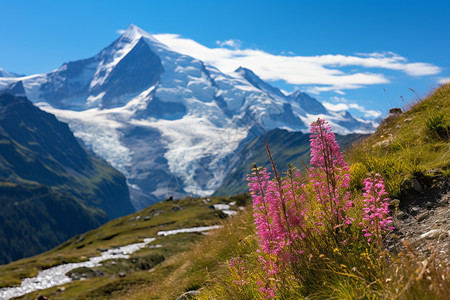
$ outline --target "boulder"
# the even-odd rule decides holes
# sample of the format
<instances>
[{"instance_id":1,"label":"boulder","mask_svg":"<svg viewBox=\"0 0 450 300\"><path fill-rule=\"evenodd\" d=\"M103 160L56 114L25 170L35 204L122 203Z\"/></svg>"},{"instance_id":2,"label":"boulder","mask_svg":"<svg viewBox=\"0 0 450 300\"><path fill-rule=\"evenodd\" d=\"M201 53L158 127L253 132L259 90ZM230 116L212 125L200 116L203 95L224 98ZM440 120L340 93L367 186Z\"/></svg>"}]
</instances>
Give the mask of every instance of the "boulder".
<instances>
[{"instance_id":1,"label":"boulder","mask_svg":"<svg viewBox=\"0 0 450 300\"><path fill-rule=\"evenodd\" d=\"M402 114L402 109L400 108L393 108L389 110L389 112L388 117L395 116Z\"/></svg>"},{"instance_id":2,"label":"boulder","mask_svg":"<svg viewBox=\"0 0 450 300\"><path fill-rule=\"evenodd\" d=\"M177 298L176 299L176 300L180 300L195 299L197 295L201 294L200 293L200 291L194 290L193 291L189 291L181 295Z\"/></svg>"}]
</instances>

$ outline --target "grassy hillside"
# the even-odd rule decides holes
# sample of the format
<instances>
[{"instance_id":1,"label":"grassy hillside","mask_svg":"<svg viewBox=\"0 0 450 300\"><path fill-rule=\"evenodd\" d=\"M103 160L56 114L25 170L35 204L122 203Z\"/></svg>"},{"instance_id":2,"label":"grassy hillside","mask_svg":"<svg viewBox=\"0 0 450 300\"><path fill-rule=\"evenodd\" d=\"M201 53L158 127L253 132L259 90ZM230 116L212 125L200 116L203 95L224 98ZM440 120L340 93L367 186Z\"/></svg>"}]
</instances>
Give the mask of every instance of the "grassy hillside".
<instances>
[{"instance_id":1,"label":"grassy hillside","mask_svg":"<svg viewBox=\"0 0 450 300\"><path fill-rule=\"evenodd\" d=\"M352 166L352 174L355 182L360 180L365 173L374 171L380 173L385 177L389 194L393 198L404 198L413 187L414 178L418 181L422 189L430 188L433 184L434 177L443 175L449 176L450 170L450 83L438 89L424 100L416 103L408 110L401 114L389 117L383 121L376 132L348 152L347 157Z\"/></svg>"},{"instance_id":2,"label":"grassy hillside","mask_svg":"<svg viewBox=\"0 0 450 300\"><path fill-rule=\"evenodd\" d=\"M107 221L134 211L129 198L128 188L124 176L104 161L89 154L81 147L66 124L58 121L56 117L39 109L25 98L4 94L0 98L0 203L2 207L0 214L0 264L39 253L52 248L75 234L94 228Z\"/></svg>"},{"instance_id":3,"label":"grassy hillside","mask_svg":"<svg viewBox=\"0 0 450 300\"><path fill-rule=\"evenodd\" d=\"M187 233L165 236L157 236L159 231L219 224L227 215L220 210L214 209L213 204L236 202L236 206L241 205L249 199L245 196L238 196L230 198L218 197L203 199L186 198L181 200L164 201L151 206L137 213L113 220L96 229L74 237L48 252L32 257L13 262L7 265L0 266L0 288L19 284L21 278L35 276L38 271L63 263L84 261L91 257L100 255L100 250L141 242L144 238L155 237L155 241L151 243L151 247L145 248L133 254L129 260L109 261L94 271L99 271L104 275L97 277L91 277L85 280L78 280L65 285L65 292L57 292L59 287L37 292L23 298L35 297L39 293L50 295L52 299L66 299L70 298L85 299L94 299L119 296L125 294L129 290L140 289L143 285L147 285L154 281L152 273L147 272L162 261L169 261L178 254L192 248L192 243L204 237L202 233ZM76 270L75 273L86 273L86 270ZM154 272L155 276L161 276L160 272ZM118 273L123 273L125 277L120 277Z\"/></svg>"}]
</instances>

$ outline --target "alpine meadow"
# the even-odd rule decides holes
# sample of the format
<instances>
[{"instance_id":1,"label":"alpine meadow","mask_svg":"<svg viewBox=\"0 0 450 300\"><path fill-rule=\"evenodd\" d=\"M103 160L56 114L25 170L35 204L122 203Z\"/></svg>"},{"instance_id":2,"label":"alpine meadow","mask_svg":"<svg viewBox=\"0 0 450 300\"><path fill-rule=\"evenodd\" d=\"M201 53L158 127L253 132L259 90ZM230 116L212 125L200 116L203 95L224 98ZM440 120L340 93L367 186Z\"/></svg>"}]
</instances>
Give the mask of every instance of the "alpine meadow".
<instances>
[{"instance_id":1,"label":"alpine meadow","mask_svg":"<svg viewBox=\"0 0 450 300\"><path fill-rule=\"evenodd\" d=\"M3 2L0 23L0 290L0 299L46 300L87 299L249 300L254 299L347 299L450 300L450 74L448 41L450 4L443 0L417 1L338 2L329 0L309 1L184 1L178 0L156 1L22 1Z\"/></svg>"}]
</instances>

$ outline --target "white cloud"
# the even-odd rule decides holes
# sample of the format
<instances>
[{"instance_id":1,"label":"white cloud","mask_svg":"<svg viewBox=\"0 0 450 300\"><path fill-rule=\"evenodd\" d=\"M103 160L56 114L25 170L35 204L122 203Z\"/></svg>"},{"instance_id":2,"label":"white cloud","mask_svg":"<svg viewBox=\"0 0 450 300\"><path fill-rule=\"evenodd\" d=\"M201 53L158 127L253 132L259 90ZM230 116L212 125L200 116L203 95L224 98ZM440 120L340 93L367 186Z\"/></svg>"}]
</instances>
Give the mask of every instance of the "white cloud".
<instances>
[{"instance_id":1,"label":"white cloud","mask_svg":"<svg viewBox=\"0 0 450 300\"><path fill-rule=\"evenodd\" d=\"M315 94L326 91L334 91L344 95L343 90L356 89L369 85L389 83L388 79L379 69L395 70L403 72L411 76L420 76L436 74L441 72L441 68L431 64L419 62L413 63L408 63L407 59L397 54L390 52L362 54L357 54L353 56L338 55L322 55L314 56L276 55L255 49L224 48L224 46L230 47L237 46L239 41L233 40L218 42L219 48L208 48L190 39L183 38L175 34L156 34L156 38L176 51L192 56L220 69L224 72L231 73L240 66L249 68L264 80L272 81L283 80L289 84L310 86L308 92ZM358 67L357 71L345 71L341 68L349 66Z\"/></svg>"},{"instance_id":2,"label":"white cloud","mask_svg":"<svg viewBox=\"0 0 450 300\"><path fill-rule=\"evenodd\" d=\"M441 78L438 82L438 84L443 85L449 83L450 83L450 77L445 77L447 78Z\"/></svg>"},{"instance_id":3,"label":"white cloud","mask_svg":"<svg viewBox=\"0 0 450 300\"><path fill-rule=\"evenodd\" d=\"M336 101L340 102L335 104L328 102L323 102L324 107L331 111L338 112L342 111L346 111L350 109L354 109L364 114L364 117L369 118L377 118L381 116L381 111L368 110L363 106L360 105L356 103L349 103L347 102L349 101L344 98L340 97L333 97L329 100Z\"/></svg>"},{"instance_id":4,"label":"white cloud","mask_svg":"<svg viewBox=\"0 0 450 300\"><path fill-rule=\"evenodd\" d=\"M348 85L332 86L316 86L308 87L304 90L308 93L316 95L320 94L322 92L334 91L336 93L341 95L345 95L344 91L341 90L346 89L358 89L364 87L364 85L358 84L346 84Z\"/></svg>"},{"instance_id":5,"label":"white cloud","mask_svg":"<svg viewBox=\"0 0 450 300\"><path fill-rule=\"evenodd\" d=\"M324 102L322 103L328 110L337 112L340 111L345 111L349 109L349 107L348 105L344 103L334 104L328 102Z\"/></svg>"},{"instance_id":6,"label":"white cloud","mask_svg":"<svg viewBox=\"0 0 450 300\"><path fill-rule=\"evenodd\" d=\"M411 76L435 75L441 72L441 68L427 63L408 63L406 58L392 52L374 52L376 53L363 54L359 54L360 56L329 55L317 56L313 58L323 65L334 66L359 66L367 68L380 68L401 71Z\"/></svg>"},{"instance_id":7,"label":"white cloud","mask_svg":"<svg viewBox=\"0 0 450 300\"><path fill-rule=\"evenodd\" d=\"M228 47L236 49L241 47L242 44L241 41L240 41L236 39L228 39L230 40L220 41L216 41L216 44L220 46L221 47Z\"/></svg>"},{"instance_id":8,"label":"white cloud","mask_svg":"<svg viewBox=\"0 0 450 300\"><path fill-rule=\"evenodd\" d=\"M126 31L124 29L120 29L115 32L118 33L120 35L121 35Z\"/></svg>"}]
</instances>

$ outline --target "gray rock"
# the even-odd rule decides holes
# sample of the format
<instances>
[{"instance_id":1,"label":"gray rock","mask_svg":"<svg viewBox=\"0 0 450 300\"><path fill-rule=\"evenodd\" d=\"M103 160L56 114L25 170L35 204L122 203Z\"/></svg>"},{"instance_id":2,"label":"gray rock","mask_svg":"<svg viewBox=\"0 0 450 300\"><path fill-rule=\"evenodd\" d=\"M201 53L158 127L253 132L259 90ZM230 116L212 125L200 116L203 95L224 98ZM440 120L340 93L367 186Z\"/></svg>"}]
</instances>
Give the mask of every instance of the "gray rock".
<instances>
[{"instance_id":1,"label":"gray rock","mask_svg":"<svg viewBox=\"0 0 450 300\"><path fill-rule=\"evenodd\" d=\"M399 211L397 215L397 218L403 220L407 219L408 217L408 215L402 211Z\"/></svg>"},{"instance_id":2,"label":"gray rock","mask_svg":"<svg viewBox=\"0 0 450 300\"><path fill-rule=\"evenodd\" d=\"M434 208L434 204L430 202L427 202L425 205L425 206L427 209L431 209Z\"/></svg>"},{"instance_id":3,"label":"gray rock","mask_svg":"<svg viewBox=\"0 0 450 300\"><path fill-rule=\"evenodd\" d=\"M195 290L193 291L189 291L181 295L177 298L175 299L178 300L184 300L197 298L195 297L200 294L200 291Z\"/></svg>"},{"instance_id":4,"label":"gray rock","mask_svg":"<svg viewBox=\"0 0 450 300\"><path fill-rule=\"evenodd\" d=\"M400 204L400 200L398 199L394 199L389 202L389 207L392 208L398 207Z\"/></svg>"},{"instance_id":5,"label":"gray rock","mask_svg":"<svg viewBox=\"0 0 450 300\"><path fill-rule=\"evenodd\" d=\"M411 189L412 187L413 189L413 184L411 179L409 178L404 178L402 181L400 187L401 185L401 190L407 191Z\"/></svg>"},{"instance_id":6,"label":"gray rock","mask_svg":"<svg viewBox=\"0 0 450 300\"><path fill-rule=\"evenodd\" d=\"M424 220L429 217L429 212L425 212L420 214L417 216L417 221L420 222Z\"/></svg>"},{"instance_id":7,"label":"gray rock","mask_svg":"<svg viewBox=\"0 0 450 300\"><path fill-rule=\"evenodd\" d=\"M420 238L425 239L436 239L442 236L442 237L446 237L448 234L448 232L440 229L433 229L421 235Z\"/></svg>"},{"instance_id":8,"label":"gray rock","mask_svg":"<svg viewBox=\"0 0 450 300\"><path fill-rule=\"evenodd\" d=\"M90 268L85 267L81 267L70 271L65 274L73 280L80 280L90 278L103 276L105 274L104 273L98 270Z\"/></svg>"},{"instance_id":9,"label":"gray rock","mask_svg":"<svg viewBox=\"0 0 450 300\"><path fill-rule=\"evenodd\" d=\"M180 206L175 206L171 208L171 211L180 211L184 209L184 207Z\"/></svg>"},{"instance_id":10,"label":"gray rock","mask_svg":"<svg viewBox=\"0 0 450 300\"><path fill-rule=\"evenodd\" d=\"M402 114L402 109L400 108L391 108L389 111L388 117L394 116L398 116L398 115Z\"/></svg>"},{"instance_id":11,"label":"gray rock","mask_svg":"<svg viewBox=\"0 0 450 300\"><path fill-rule=\"evenodd\" d=\"M415 206L411 208L411 212L413 212L415 214L419 213L421 209L420 208L420 207Z\"/></svg>"},{"instance_id":12,"label":"gray rock","mask_svg":"<svg viewBox=\"0 0 450 300\"><path fill-rule=\"evenodd\" d=\"M443 205L447 205L449 200L448 196L444 196L439 200L439 204Z\"/></svg>"},{"instance_id":13,"label":"gray rock","mask_svg":"<svg viewBox=\"0 0 450 300\"><path fill-rule=\"evenodd\" d=\"M422 191L422 188L419 182L416 178L413 178L412 181L414 190L418 192Z\"/></svg>"}]
</instances>

